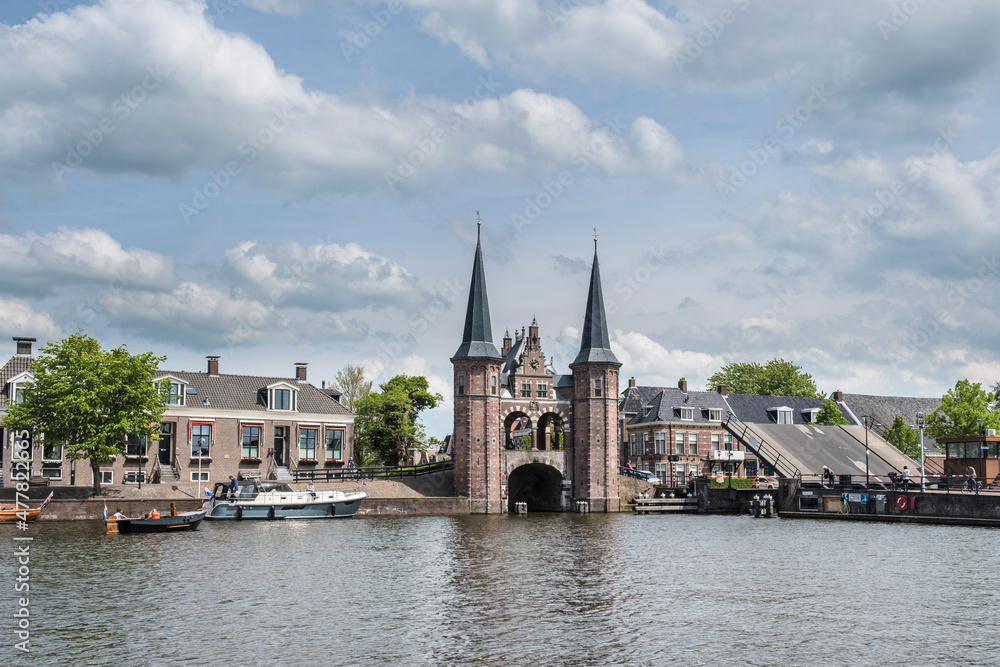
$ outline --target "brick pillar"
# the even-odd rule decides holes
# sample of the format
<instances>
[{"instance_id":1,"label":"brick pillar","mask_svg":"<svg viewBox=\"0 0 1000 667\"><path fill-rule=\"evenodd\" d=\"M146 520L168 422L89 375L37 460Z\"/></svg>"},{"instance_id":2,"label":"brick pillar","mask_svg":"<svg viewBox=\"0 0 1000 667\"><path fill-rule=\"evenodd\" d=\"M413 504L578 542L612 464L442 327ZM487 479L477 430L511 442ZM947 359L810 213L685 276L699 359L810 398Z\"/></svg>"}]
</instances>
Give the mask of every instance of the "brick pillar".
<instances>
[{"instance_id":1,"label":"brick pillar","mask_svg":"<svg viewBox=\"0 0 1000 667\"><path fill-rule=\"evenodd\" d=\"M573 491L574 501L588 501L591 512L616 512L620 510L618 461L618 380L620 364L608 363L582 363L570 365L574 378L573 431ZM601 396L595 396L595 379L601 379Z\"/></svg>"},{"instance_id":2,"label":"brick pillar","mask_svg":"<svg viewBox=\"0 0 1000 667\"><path fill-rule=\"evenodd\" d=\"M472 513L500 513L506 511L505 501L501 500L501 484L505 483L502 468L502 442L500 422L500 406L499 395L493 393L492 376L497 376L497 391L499 391L500 359L453 359L455 392L454 401L455 482L457 494L468 497ZM459 379L460 374L464 381L464 394L458 394L458 388L463 384Z\"/></svg>"}]
</instances>

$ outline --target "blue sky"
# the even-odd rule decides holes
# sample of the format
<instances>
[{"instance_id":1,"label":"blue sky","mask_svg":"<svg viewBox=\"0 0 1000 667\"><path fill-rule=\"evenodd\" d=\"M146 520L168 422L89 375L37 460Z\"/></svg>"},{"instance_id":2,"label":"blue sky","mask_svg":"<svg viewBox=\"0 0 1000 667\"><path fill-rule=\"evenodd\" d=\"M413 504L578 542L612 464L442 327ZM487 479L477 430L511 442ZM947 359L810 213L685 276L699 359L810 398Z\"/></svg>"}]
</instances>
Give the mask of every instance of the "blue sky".
<instances>
[{"instance_id":1,"label":"blue sky","mask_svg":"<svg viewBox=\"0 0 1000 667\"><path fill-rule=\"evenodd\" d=\"M810 2L586 0L402 0L391 2L283 0L113 0L81 4L44 0L0 4L0 255L0 335L56 340L80 327L109 345L166 354L169 369L202 370L205 355L220 354L222 372L290 375L294 362L307 361L317 383L348 363L363 364L378 382L400 372L425 374L443 395L451 394L450 357L460 340L479 210L495 338L538 319L547 353L562 373L578 347L596 226L613 342L625 378L671 386L682 376L698 387L724 363L784 357L804 366L826 391L936 396L962 378L992 384L1000 375L996 349L997 218L1000 167L996 118L1000 7L993 2ZM450 430L450 400L428 417L428 432L441 437Z\"/></svg>"}]
</instances>

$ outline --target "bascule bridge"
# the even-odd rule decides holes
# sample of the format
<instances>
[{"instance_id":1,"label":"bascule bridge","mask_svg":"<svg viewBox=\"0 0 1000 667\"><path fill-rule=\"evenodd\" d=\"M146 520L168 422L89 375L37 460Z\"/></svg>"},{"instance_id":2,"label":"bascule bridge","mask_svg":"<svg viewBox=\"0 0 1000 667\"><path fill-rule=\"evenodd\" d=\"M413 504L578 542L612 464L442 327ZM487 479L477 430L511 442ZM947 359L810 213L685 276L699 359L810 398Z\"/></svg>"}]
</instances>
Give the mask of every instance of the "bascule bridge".
<instances>
[{"instance_id":1,"label":"bascule bridge","mask_svg":"<svg viewBox=\"0 0 1000 667\"><path fill-rule=\"evenodd\" d=\"M587 501L592 512L618 511L617 397L620 364L611 349L603 299L595 238L595 248L580 350L566 374L559 374L546 359L541 347L537 321L511 336L506 332L501 351L493 343L481 242L477 241L462 343L451 360L454 368L454 404L455 482L457 492L469 498L471 513L501 513L517 502L527 502L530 510L568 510L575 501Z\"/></svg>"}]
</instances>

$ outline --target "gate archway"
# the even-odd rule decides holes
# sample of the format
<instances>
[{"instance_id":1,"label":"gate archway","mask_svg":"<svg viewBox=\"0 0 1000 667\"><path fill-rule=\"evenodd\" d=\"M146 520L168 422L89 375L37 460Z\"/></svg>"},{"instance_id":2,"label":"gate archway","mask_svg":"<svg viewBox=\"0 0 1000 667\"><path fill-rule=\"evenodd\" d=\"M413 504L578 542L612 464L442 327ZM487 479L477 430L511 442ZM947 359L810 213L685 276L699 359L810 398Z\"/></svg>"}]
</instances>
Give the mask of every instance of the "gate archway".
<instances>
[{"instance_id":1,"label":"gate archway","mask_svg":"<svg viewBox=\"0 0 1000 667\"><path fill-rule=\"evenodd\" d=\"M531 450L534 446L533 431L531 419L525 412L515 411L508 414L504 421L504 426L505 448L517 450Z\"/></svg>"},{"instance_id":2,"label":"gate archway","mask_svg":"<svg viewBox=\"0 0 1000 667\"><path fill-rule=\"evenodd\" d=\"M560 511L564 509L562 502L562 483L563 477L559 470L549 465L541 463L529 463L518 467L511 472L508 478L508 502L510 511L513 511L514 503L526 502L529 512L544 511Z\"/></svg>"},{"instance_id":3,"label":"gate archway","mask_svg":"<svg viewBox=\"0 0 1000 667\"><path fill-rule=\"evenodd\" d=\"M556 451L563 450L567 443L566 422L562 415L554 412L547 412L538 419L538 423L536 439L538 449L544 451Z\"/></svg>"}]
</instances>

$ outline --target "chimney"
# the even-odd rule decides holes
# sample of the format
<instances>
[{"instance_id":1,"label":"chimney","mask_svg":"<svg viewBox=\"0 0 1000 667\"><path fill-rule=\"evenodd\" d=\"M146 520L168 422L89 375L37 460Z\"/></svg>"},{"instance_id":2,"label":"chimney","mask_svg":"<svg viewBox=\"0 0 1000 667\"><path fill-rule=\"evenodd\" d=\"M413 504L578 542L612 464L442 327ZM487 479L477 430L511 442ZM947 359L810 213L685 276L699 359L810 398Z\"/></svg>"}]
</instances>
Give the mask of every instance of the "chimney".
<instances>
[{"instance_id":1,"label":"chimney","mask_svg":"<svg viewBox=\"0 0 1000 667\"><path fill-rule=\"evenodd\" d=\"M843 392L839 390L835 391L834 391L831 397L834 401L839 403L844 401L843 400Z\"/></svg>"},{"instance_id":2,"label":"chimney","mask_svg":"<svg viewBox=\"0 0 1000 667\"><path fill-rule=\"evenodd\" d=\"M16 350L16 354L19 355L30 356L32 353L32 343L36 341L36 338L20 337L13 337L13 340L17 343Z\"/></svg>"},{"instance_id":3,"label":"chimney","mask_svg":"<svg viewBox=\"0 0 1000 667\"><path fill-rule=\"evenodd\" d=\"M636 386L636 381L634 377L630 377L628 384L629 389L637 387Z\"/></svg>"},{"instance_id":4,"label":"chimney","mask_svg":"<svg viewBox=\"0 0 1000 667\"><path fill-rule=\"evenodd\" d=\"M501 353L505 358L508 353L512 347L512 341L508 330L506 330L503 340L502 351Z\"/></svg>"},{"instance_id":5,"label":"chimney","mask_svg":"<svg viewBox=\"0 0 1000 667\"><path fill-rule=\"evenodd\" d=\"M687 382L685 378L681 378L678 382L678 387L684 394L688 393Z\"/></svg>"},{"instance_id":6,"label":"chimney","mask_svg":"<svg viewBox=\"0 0 1000 667\"><path fill-rule=\"evenodd\" d=\"M205 356L208 360L208 375L213 376L219 376L219 356Z\"/></svg>"},{"instance_id":7,"label":"chimney","mask_svg":"<svg viewBox=\"0 0 1000 667\"><path fill-rule=\"evenodd\" d=\"M307 378L307 362L295 362L295 369L296 373L295 376L297 381L302 382L306 382Z\"/></svg>"},{"instance_id":8,"label":"chimney","mask_svg":"<svg viewBox=\"0 0 1000 667\"><path fill-rule=\"evenodd\" d=\"M717 387L717 391L720 395L725 396L727 395L727 386L724 384L719 384Z\"/></svg>"}]
</instances>

